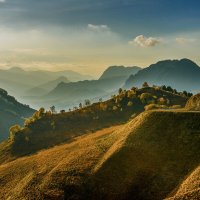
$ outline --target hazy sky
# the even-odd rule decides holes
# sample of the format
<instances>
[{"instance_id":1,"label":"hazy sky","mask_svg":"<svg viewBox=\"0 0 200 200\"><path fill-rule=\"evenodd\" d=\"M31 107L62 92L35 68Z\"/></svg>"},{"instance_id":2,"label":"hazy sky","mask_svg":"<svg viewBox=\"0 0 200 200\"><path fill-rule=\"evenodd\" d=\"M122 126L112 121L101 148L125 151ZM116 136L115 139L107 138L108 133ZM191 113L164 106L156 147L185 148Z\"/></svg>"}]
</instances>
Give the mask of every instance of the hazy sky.
<instances>
[{"instance_id":1,"label":"hazy sky","mask_svg":"<svg viewBox=\"0 0 200 200\"><path fill-rule=\"evenodd\" d=\"M199 64L200 60L199 56L200 48L200 1L196 0L0 0L0 67L5 68L13 66L21 66L25 68L37 68L54 70L67 69L72 69L84 73L89 73L96 75L110 65L124 65L129 66L136 65L144 67L152 63L162 59L170 59L186 57L192 59Z\"/></svg>"}]
</instances>

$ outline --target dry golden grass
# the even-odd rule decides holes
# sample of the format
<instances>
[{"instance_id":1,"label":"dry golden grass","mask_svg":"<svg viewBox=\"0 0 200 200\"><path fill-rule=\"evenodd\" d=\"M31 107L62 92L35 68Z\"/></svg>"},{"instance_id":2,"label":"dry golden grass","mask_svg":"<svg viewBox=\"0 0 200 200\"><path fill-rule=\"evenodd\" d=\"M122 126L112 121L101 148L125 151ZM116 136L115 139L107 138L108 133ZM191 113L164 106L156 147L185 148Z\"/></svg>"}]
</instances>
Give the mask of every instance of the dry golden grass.
<instances>
[{"instance_id":1,"label":"dry golden grass","mask_svg":"<svg viewBox=\"0 0 200 200\"><path fill-rule=\"evenodd\" d=\"M109 128L99 131L94 134L90 134L85 136L79 137L69 144L61 145L45 151L42 151L35 155L27 157L24 157L0 166L0 199L43 199L45 195L47 196L63 198L63 193L63 189L62 187L63 181L73 182L75 181L79 182L85 176L91 173L92 169L98 161L104 154L107 150L117 139L117 134L113 135L113 131L121 127L117 126L115 127ZM57 184L56 190L53 184Z\"/></svg>"},{"instance_id":2,"label":"dry golden grass","mask_svg":"<svg viewBox=\"0 0 200 200\"><path fill-rule=\"evenodd\" d=\"M200 199L200 166L199 166L187 177L186 177L185 181L182 182L177 191L171 198L167 198L166 200L183 200L185 199L196 200Z\"/></svg>"},{"instance_id":3,"label":"dry golden grass","mask_svg":"<svg viewBox=\"0 0 200 200\"><path fill-rule=\"evenodd\" d=\"M199 111L200 111L200 93L198 94L197 94L191 97L188 101L186 105L186 109L190 110Z\"/></svg>"},{"instance_id":4,"label":"dry golden grass","mask_svg":"<svg viewBox=\"0 0 200 200\"><path fill-rule=\"evenodd\" d=\"M8 199L12 200L19 199L29 200L36 199L99 199L126 199L149 200L159 200L167 197L199 164L200 160L200 113L196 112L189 112L181 111L151 111L143 113L125 125L112 127L74 139L71 143L61 145L38 153L34 155L17 159L17 160L0 165L0 200Z\"/></svg>"}]
</instances>

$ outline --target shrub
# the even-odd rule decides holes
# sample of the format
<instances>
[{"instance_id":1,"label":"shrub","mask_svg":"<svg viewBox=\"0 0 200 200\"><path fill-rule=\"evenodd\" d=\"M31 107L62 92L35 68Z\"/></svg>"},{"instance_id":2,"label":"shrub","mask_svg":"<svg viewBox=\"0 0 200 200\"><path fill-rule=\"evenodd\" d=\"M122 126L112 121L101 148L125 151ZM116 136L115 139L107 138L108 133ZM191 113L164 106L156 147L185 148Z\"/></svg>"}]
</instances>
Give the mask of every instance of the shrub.
<instances>
[{"instance_id":1,"label":"shrub","mask_svg":"<svg viewBox=\"0 0 200 200\"><path fill-rule=\"evenodd\" d=\"M12 140L16 139L15 138L16 132L17 134L20 130L21 132L21 127L19 125L15 125L11 127L9 131L9 138Z\"/></svg>"},{"instance_id":2,"label":"shrub","mask_svg":"<svg viewBox=\"0 0 200 200\"><path fill-rule=\"evenodd\" d=\"M127 93L127 97L130 98L135 98L136 96L136 94L134 90L129 90Z\"/></svg>"},{"instance_id":3,"label":"shrub","mask_svg":"<svg viewBox=\"0 0 200 200\"><path fill-rule=\"evenodd\" d=\"M179 109L182 108L181 105L174 105L169 108L175 109Z\"/></svg>"},{"instance_id":4,"label":"shrub","mask_svg":"<svg viewBox=\"0 0 200 200\"><path fill-rule=\"evenodd\" d=\"M146 82L144 82L142 86L143 88L148 87L149 87L149 84Z\"/></svg>"},{"instance_id":5,"label":"shrub","mask_svg":"<svg viewBox=\"0 0 200 200\"><path fill-rule=\"evenodd\" d=\"M100 103L100 110L106 111L108 106L106 106L108 105L104 103Z\"/></svg>"},{"instance_id":6,"label":"shrub","mask_svg":"<svg viewBox=\"0 0 200 200\"><path fill-rule=\"evenodd\" d=\"M117 106L113 106L113 111L115 111L119 108Z\"/></svg>"},{"instance_id":7,"label":"shrub","mask_svg":"<svg viewBox=\"0 0 200 200\"><path fill-rule=\"evenodd\" d=\"M141 102L145 104L146 103L152 103L153 100L154 102L154 98L152 94L148 93L142 93L140 96L140 98Z\"/></svg>"},{"instance_id":8,"label":"shrub","mask_svg":"<svg viewBox=\"0 0 200 200\"><path fill-rule=\"evenodd\" d=\"M163 105L167 104L167 100L164 98L162 97L158 99L158 104Z\"/></svg>"},{"instance_id":9,"label":"shrub","mask_svg":"<svg viewBox=\"0 0 200 200\"><path fill-rule=\"evenodd\" d=\"M127 105L128 106L130 107L133 106L133 102L131 101L129 101Z\"/></svg>"},{"instance_id":10,"label":"shrub","mask_svg":"<svg viewBox=\"0 0 200 200\"><path fill-rule=\"evenodd\" d=\"M151 110L158 109L158 106L155 104L148 104L150 105L146 105L145 108L146 111Z\"/></svg>"}]
</instances>

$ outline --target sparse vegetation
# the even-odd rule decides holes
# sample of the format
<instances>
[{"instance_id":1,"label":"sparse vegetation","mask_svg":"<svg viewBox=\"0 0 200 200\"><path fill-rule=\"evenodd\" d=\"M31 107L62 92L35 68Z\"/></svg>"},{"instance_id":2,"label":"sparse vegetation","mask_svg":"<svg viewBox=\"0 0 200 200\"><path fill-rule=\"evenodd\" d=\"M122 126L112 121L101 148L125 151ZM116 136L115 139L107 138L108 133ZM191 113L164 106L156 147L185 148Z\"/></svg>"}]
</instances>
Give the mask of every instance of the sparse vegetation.
<instances>
[{"instance_id":1,"label":"sparse vegetation","mask_svg":"<svg viewBox=\"0 0 200 200\"><path fill-rule=\"evenodd\" d=\"M68 141L73 138L82 134L83 134L107 127L124 123L128 121L132 116L136 116L145 110L160 109L172 109L172 105L179 105L184 108L187 98L186 97L156 88L152 87L147 87L139 89L134 87L130 90L119 89L119 95L113 95L112 98L106 101L99 102L92 104L89 100L85 100L84 106L81 104L68 112L62 110L58 114L56 111L55 106L50 107L49 111L42 108L35 112L32 117L26 119L23 127L16 132L14 137L12 137L12 148L15 156L21 156L27 154L33 153L41 149L49 147Z\"/></svg>"}]
</instances>

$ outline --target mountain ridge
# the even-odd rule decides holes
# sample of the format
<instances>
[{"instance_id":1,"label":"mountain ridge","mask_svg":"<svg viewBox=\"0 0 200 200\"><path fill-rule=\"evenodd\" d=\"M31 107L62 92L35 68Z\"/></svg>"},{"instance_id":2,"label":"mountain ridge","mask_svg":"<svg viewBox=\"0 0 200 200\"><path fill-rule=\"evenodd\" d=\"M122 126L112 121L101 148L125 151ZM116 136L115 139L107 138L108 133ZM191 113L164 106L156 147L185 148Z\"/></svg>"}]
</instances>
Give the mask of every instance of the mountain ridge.
<instances>
[{"instance_id":1,"label":"mountain ridge","mask_svg":"<svg viewBox=\"0 0 200 200\"><path fill-rule=\"evenodd\" d=\"M130 76L127 80L125 84L125 88L127 88L133 85L137 86L141 86L144 81L148 82L149 84L162 85L170 85L175 88L179 90L198 91L200 90L200 86L198 86L200 83L200 68L197 64L192 61L188 59L183 59L179 60L166 60L160 61L155 64L153 64L148 67L141 70L135 75Z\"/></svg>"},{"instance_id":2,"label":"mountain ridge","mask_svg":"<svg viewBox=\"0 0 200 200\"><path fill-rule=\"evenodd\" d=\"M140 70L142 69L139 67L133 66L133 67L117 66L111 66L107 68L100 77L99 79L106 79L114 77L118 77L123 76L128 78L131 74L135 74Z\"/></svg>"}]
</instances>

